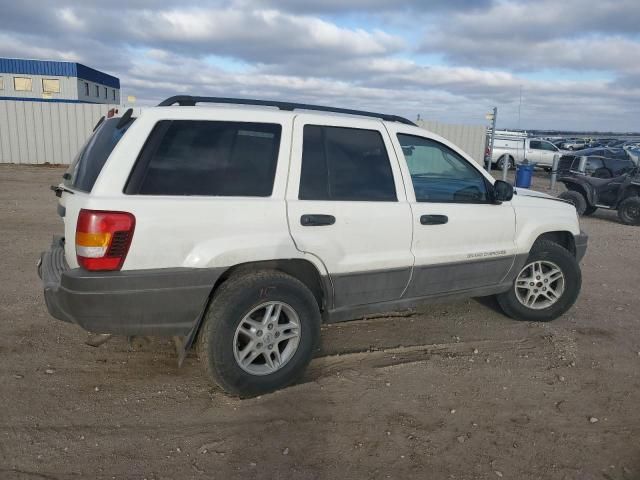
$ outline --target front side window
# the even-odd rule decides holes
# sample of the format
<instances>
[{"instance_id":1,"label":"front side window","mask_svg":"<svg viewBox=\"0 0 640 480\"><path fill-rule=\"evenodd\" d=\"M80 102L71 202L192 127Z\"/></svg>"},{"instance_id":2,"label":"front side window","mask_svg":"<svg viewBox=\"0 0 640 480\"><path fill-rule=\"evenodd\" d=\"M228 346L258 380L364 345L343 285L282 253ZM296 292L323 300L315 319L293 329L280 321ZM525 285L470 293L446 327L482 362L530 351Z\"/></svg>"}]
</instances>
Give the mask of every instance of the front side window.
<instances>
[{"instance_id":1,"label":"front side window","mask_svg":"<svg viewBox=\"0 0 640 480\"><path fill-rule=\"evenodd\" d=\"M60 93L60 83L59 79L42 79L42 88L44 93Z\"/></svg>"},{"instance_id":2,"label":"front side window","mask_svg":"<svg viewBox=\"0 0 640 480\"><path fill-rule=\"evenodd\" d=\"M125 193L149 195L182 195L267 197L272 194L281 134L281 125L260 123L177 120L163 120L157 124L143 149L125 189Z\"/></svg>"},{"instance_id":3,"label":"front side window","mask_svg":"<svg viewBox=\"0 0 640 480\"><path fill-rule=\"evenodd\" d=\"M488 196L486 182L481 173L458 154L441 143L422 137L403 134L397 134L410 173L417 202L465 203L484 203L488 201Z\"/></svg>"},{"instance_id":4,"label":"front side window","mask_svg":"<svg viewBox=\"0 0 640 480\"><path fill-rule=\"evenodd\" d=\"M32 78L26 77L14 77L14 90L17 91L32 91Z\"/></svg>"},{"instance_id":5,"label":"front side window","mask_svg":"<svg viewBox=\"0 0 640 480\"><path fill-rule=\"evenodd\" d=\"M303 146L299 198L301 200L358 201L397 201L395 186L389 159L383 139L379 131L351 128L311 125L305 125L303 135Z\"/></svg>"},{"instance_id":6,"label":"front side window","mask_svg":"<svg viewBox=\"0 0 640 480\"><path fill-rule=\"evenodd\" d=\"M541 142L541 145L543 150L555 152L557 150L555 147L555 146L548 142Z\"/></svg>"}]
</instances>

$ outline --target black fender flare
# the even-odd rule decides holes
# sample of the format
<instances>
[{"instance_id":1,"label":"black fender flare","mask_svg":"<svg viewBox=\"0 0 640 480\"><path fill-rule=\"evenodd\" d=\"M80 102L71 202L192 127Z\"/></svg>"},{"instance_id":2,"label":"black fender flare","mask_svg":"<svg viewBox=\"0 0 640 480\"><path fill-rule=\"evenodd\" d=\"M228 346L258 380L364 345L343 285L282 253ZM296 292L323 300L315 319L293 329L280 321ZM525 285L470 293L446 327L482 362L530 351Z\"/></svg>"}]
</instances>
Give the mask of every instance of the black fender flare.
<instances>
[{"instance_id":1,"label":"black fender flare","mask_svg":"<svg viewBox=\"0 0 640 480\"><path fill-rule=\"evenodd\" d=\"M594 206L597 202L597 194L593 186L589 184L589 183L573 177L561 177L558 181L562 183L566 186L568 190L572 190L577 191L583 194L587 201L588 205Z\"/></svg>"}]
</instances>

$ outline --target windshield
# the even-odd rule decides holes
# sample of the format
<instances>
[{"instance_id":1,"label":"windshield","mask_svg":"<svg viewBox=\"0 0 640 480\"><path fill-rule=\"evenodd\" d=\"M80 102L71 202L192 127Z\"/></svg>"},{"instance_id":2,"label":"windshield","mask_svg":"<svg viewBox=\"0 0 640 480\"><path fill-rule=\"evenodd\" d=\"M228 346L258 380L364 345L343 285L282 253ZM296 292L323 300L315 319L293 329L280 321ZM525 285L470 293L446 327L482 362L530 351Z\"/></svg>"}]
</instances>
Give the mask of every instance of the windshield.
<instances>
[{"instance_id":1,"label":"windshield","mask_svg":"<svg viewBox=\"0 0 640 480\"><path fill-rule=\"evenodd\" d=\"M95 182L107 159L120 139L132 124L134 119L130 120L124 125L117 129L120 118L111 118L102 122L80 150L64 176L65 179L64 184L68 187L87 192L91 191Z\"/></svg>"}]
</instances>

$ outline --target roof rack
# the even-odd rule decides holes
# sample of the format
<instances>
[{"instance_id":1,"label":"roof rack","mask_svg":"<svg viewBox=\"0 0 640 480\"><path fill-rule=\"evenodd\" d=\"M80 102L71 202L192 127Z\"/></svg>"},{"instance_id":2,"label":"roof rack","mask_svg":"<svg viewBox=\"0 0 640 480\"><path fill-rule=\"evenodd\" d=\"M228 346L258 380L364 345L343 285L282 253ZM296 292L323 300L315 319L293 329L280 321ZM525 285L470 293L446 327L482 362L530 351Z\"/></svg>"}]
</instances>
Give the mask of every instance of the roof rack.
<instances>
[{"instance_id":1,"label":"roof rack","mask_svg":"<svg viewBox=\"0 0 640 480\"><path fill-rule=\"evenodd\" d=\"M170 106L176 104L183 106L194 106L198 103L212 103L225 104L248 105L277 107L279 110L292 111L297 109L355 115L378 118L387 121L392 121L414 126L417 126L414 122L399 116L356 110L315 105L266 100L246 99L219 97L205 97L197 96L181 95L168 98L158 104L158 106Z\"/></svg>"}]
</instances>

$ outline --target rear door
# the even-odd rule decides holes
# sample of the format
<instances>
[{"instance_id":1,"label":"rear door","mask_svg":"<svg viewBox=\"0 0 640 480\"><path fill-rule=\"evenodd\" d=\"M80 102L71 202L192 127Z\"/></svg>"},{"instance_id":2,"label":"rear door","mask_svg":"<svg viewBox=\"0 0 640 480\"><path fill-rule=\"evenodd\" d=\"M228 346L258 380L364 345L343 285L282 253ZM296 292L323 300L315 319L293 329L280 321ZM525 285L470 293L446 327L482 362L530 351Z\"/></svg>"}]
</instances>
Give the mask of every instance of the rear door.
<instances>
[{"instance_id":1,"label":"rear door","mask_svg":"<svg viewBox=\"0 0 640 480\"><path fill-rule=\"evenodd\" d=\"M290 231L297 248L318 258L328 269L334 290L333 308L383 302L400 298L409 282L413 260L411 252L412 222L410 206L407 201L398 163L382 121L303 114L295 117L292 147L292 156L287 193L287 206Z\"/></svg>"},{"instance_id":2,"label":"rear door","mask_svg":"<svg viewBox=\"0 0 640 480\"><path fill-rule=\"evenodd\" d=\"M541 141L537 140L530 140L528 143L526 158L529 162L533 163L537 163L541 162L542 158L542 150Z\"/></svg>"}]
</instances>

